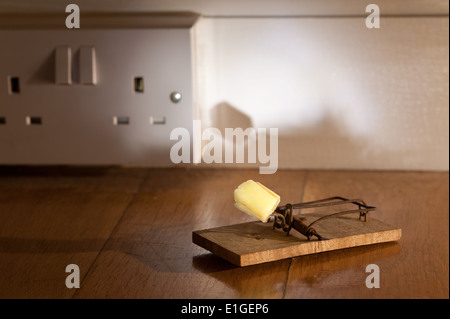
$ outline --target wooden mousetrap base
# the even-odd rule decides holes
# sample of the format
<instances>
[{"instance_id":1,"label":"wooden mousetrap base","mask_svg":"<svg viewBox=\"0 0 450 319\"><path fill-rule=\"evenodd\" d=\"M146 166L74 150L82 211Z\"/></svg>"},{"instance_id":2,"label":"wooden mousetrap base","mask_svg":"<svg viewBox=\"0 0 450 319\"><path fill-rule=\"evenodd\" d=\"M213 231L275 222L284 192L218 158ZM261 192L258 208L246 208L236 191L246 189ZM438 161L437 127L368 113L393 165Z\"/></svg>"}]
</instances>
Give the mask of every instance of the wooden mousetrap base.
<instances>
[{"instance_id":1,"label":"wooden mousetrap base","mask_svg":"<svg viewBox=\"0 0 450 319\"><path fill-rule=\"evenodd\" d=\"M193 243L238 266L246 266L289 258L305 255L341 249L399 240L401 236L401 229L388 225L369 216L365 222L352 215L348 215L321 221L313 226L319 234L325 238L320 241L316 239L307 240L304 236L293 229L288 237L281 229L272 229L273 222L264 223L257 221L202 230L193 231L192 236ZM309 213L301 215L305 220L306 225L324 215L322 214Z\"/></svg>"}]
</instances>

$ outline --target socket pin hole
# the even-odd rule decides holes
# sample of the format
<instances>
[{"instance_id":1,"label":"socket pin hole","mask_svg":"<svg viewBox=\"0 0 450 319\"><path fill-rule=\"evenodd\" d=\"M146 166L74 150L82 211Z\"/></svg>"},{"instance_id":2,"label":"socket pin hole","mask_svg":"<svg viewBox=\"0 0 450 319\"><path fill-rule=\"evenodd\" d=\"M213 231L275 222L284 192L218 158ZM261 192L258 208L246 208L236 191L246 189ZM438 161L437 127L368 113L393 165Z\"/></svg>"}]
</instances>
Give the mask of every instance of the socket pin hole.
<instances>
[{"instance_id":1,"label":"socket pin hole","mask_svg":"<svg viewBox=\"0 0 450 319\"><path fill-rule=\"evenodd\" d=\"M139 92L140 93L144 92L144 82L143 77L135 77L134 80L134 88L135 92Z\"/></svg>"},{"instance_id":2,"label":"socket pin hole","mask_svg":"<svg viewBox=\"0 0 450 319\"><path fill-rule=\"evenodd\" d=\"M42 119L41 117L31 116L27 116L26 119L26 124L29 125L41 125L42 123Z\"/></svg>"},{"instance_id":3,"label":"socket pin hole","mask_svg":"<svg viewBox=\"0 0 450 319\"><path fill-rule=\"evenodd\" d=\"M113 124L116 125L127 125L131 122L130 121L129 117L123 116L114 116L113 119Z\"/></svg>"}]
</instances>

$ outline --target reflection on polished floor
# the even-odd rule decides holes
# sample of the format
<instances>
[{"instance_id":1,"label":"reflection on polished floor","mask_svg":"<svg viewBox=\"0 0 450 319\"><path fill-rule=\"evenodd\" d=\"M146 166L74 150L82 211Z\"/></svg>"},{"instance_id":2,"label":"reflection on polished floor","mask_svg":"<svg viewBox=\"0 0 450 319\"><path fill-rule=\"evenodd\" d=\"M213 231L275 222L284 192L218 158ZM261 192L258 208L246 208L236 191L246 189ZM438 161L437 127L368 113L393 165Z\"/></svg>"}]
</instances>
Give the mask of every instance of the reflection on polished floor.
<instances>
[{"instance_id":1,"label":"reflection on polished floor","mask_svg":"<svg viewBox=\"0 0 450 319\"><path fill-rule=\"evenodd\" d=\"M0 298L449 298L449 184L448 173L356 171L333 171L281 170L272 175L260 175L258 170L204 169L151 169L108 167L0 167ZM192 231L253 220L233 207L233 191L240 183L249 179L257 180L281 195L281 203L307 201L336 195L362 199L378 208L372 217L402 228L402 238L397 242L334 251L239 268L191 243ZM364 283L368 274L364 271L369 264L379 265L381 280L379 289L368 289ZM65 284L67 274L65 270L68 264L77 264L80 270L80 288L68 289Z\"/></svg>"}]
</instances>

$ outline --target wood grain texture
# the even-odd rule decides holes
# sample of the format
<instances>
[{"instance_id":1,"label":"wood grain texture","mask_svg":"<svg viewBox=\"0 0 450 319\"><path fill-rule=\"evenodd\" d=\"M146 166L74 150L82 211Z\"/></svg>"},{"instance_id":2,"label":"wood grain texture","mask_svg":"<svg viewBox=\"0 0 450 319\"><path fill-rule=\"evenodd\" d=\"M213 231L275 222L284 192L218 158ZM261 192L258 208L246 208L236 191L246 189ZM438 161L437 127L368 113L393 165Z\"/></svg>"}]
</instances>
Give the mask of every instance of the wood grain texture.
<instances>
[{"instance_id":1,"label":"wood grain texture","mask_svg":"<svg viewBox=\"0 0 450 319\"><path fill-rule=\"evenodd\" d=\"M304 202L319 197L339 193L343 196L357 196L377 207L377 211L373 212L373 217L402 228L402 238L396 243L379 245L375 247L354 248L347 252L333 252L329 254L322 254L312 257L294 259L290 272L286 298L369 298L449 298L448 278L449 272L448 268L449 248L448 244L449 196L448 173L364 172L330 172L319 171L308 173L307 182L304 195ZM381 278L381 289L367 289L365 285L365 267L371 263L379 265Z\"/></svg>"},{"instance_id":2,"label":"wood grain texture","mask_svg":"<svg viewBox=\"0 0 450 319\"><path fill-rule=\"evenodd\" d=\"M0 171L0 297L6 298L267 298L448 298L448 211L448 173L316 171L280 171L273 175L260 175L257 170L172 169L43 169L32 169L25 173L20 170L8 168ZM347 197L360 197L377 208L372 217L402 229L402 238L397 242L372 245L298 257L245 267L237 267L192 243L192 231L254 221L251 217L233 208L232 190L246 179L258 180L281 195L281 204L310 200L338 194ZM81 273L81 289L65 288L65 266L70 263L79 264ZM381 289L367 289L365 267L372 262L380 267Z\"/></svg>"},{"instance_id":3,"label":"wood grain texture","mask_svg":"<svg viewBox=\"0 0 450 319\"><path fill-rule=\"evenodd\" d=\"M8 168L0 167L0 298L70 298L76 291L65 287L66 265L77 264L80 268L80 278L84 277L125 210L143 178L144 171L129 170L125 172L117 169L87 168L70 169L60 168L51 170L40 168Z\"/></svg>"},{"instance_id":4,"label":"wood grain texture","mask_svg":"<svg viewBox=\"0 0 450 319\"><path fill-rule=\"evenodd\" d=\"M250 179L259 180L266 185L281 185L289 176L296 179L290 191L288 185L280 189L287 193L301 195L304 181L304 172L282 172L274 176L260 176L258 171L206 170L169 170L152 170L132 204L128 208L120 224L112 235L83 285L76 295L77 298L105 297L110 298L281 298L284 290L284 283L290 262L282 261L266 265L259 265L242 272L226 261L214 256L205 255L205 250L193 244L191 238L192 230L214 226L222 226L237 222L251 221L252 218L236 210L233 205L233 190L244 180Z\"/></svg>"},{"instance_id":5,"label":"wood grain texture","mask_svg":"<svg viewBox=\"0 0 450 319\"><path fill-rule=\"evenodd\" d=\"M289 258L335 250L400 240L401 236L401 229L386 224L378 220L369 218L365 223L354 216L343 216L338 218L327 219L317 224L314 228L324 239L320 241L314 238L311 241L293 229L288 236L280 230L273 230L272 223L251 222L196 231L193 232L193 242L238 266L246 266ZM319 218L327 215L327 213L311 213L302 215L305 224L309 225Z\"/></svg>"}]
</instances>

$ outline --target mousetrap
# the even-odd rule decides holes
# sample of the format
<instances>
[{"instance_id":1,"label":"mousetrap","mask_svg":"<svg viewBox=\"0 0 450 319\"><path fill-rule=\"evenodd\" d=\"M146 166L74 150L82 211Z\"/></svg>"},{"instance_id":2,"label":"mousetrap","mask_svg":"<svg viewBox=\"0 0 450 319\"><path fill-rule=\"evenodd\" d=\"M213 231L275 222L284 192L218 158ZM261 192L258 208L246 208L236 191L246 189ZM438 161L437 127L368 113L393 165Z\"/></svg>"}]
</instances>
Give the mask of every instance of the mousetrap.
<instances>
[{"instance_id":1,"label":"mousetrap","mask_svg":"<svg viewBox=\"0 0 450 319\"><path fill-rule=\"evenodd\" d=\"M193 243L238 266L246 266L300 256L353 247L396 241L401 238L401 229L389 225L367 216L369 212L374 211L375 207L366 205L364 201L357 199L348 199L341 197L333 197L309 202L279 206L274 211L267 222L256 221L202 230L193 231L192 236ZM332 209L332 212L324 212L323 208ZM294 214L298 210L301 214Z\"/></svg>"}]
</instances>

